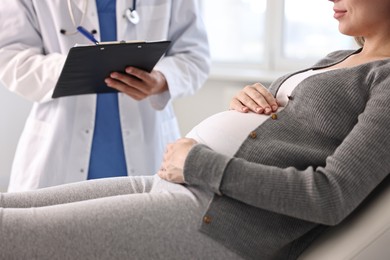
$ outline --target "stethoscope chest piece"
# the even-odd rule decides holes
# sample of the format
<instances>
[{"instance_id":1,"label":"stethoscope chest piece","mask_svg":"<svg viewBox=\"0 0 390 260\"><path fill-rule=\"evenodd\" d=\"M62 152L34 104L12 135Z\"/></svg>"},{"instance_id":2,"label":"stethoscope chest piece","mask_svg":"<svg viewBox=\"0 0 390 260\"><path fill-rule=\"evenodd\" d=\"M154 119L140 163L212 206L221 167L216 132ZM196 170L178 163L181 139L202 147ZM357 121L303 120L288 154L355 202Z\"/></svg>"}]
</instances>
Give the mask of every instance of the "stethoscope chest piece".
<instances>
[{"instance_id":1,"label":"stethoscope chest piece","mask_svg":"<svg viewBox=\"0 0 390 260\"><path fill-rule=\"evenodd\" d=\"M140 20L138 13L136 10L132 10L131 8L128 8L125 13L126 16L129 21L134 24L138 24Z\"/></svg>"}]
</instances>

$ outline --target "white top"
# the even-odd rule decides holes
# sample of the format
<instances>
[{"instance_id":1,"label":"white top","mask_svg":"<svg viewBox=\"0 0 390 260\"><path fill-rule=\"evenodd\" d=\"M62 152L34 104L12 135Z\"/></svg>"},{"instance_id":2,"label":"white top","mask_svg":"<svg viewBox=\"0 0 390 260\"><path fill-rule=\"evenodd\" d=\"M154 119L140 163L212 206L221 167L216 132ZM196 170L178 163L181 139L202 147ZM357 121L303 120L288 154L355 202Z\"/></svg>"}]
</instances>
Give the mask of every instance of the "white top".
<instances>
[{"instance_id":1,"label":"white top","mask_svg":"<svg viewBox=\"0 0 390 260\"><path fill-rule=\"evenodd\" d=\"M194 139L198 142L206 145L215 151L228 156L233 156L247 137L250 132L254 130L263 123L270 118L270 115L251 113L243 113L233 110L223 111L207 118L194 127L186 136ZM276 98L280 104L278 111L279 113L286 106L289 100L288 97L299 83L303 80L313 75L327 71L329 70L308 70L304 72L296 74L290 77L282 84L277 93Z\"/></svg>"}]
</instances>

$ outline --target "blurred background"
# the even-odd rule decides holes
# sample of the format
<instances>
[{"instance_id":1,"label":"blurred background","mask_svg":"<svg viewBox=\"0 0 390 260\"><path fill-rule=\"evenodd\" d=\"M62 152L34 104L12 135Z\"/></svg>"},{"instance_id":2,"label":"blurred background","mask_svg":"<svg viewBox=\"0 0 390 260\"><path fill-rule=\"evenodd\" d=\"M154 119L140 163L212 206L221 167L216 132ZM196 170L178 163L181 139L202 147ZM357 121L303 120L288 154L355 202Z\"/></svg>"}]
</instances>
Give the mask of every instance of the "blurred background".
<instances>
[{"instance_id":1,"label":"blurred background","mask_svg":"<svg viewBox=\"0 0 390 260\"><path fill-rule=\"evenodd\" d=\"M352 38L339 34L337 27L337 21L333 19L332 3L326 0L199 0L202 4L203 16L208 30L212 59L212 68L210 76L203 88L193 96L179 99L173 102L183 136L194 126L208 116L227 109L232 96L245 85L260 82L267 85L276 78L288 72L294 71L311 65L333 50L357 48ZM14 153L19 137L32 104L10 92L0 85L0 118L1 122L0 129L0 191L6 191Z\"/></svg>"}]
</instances>

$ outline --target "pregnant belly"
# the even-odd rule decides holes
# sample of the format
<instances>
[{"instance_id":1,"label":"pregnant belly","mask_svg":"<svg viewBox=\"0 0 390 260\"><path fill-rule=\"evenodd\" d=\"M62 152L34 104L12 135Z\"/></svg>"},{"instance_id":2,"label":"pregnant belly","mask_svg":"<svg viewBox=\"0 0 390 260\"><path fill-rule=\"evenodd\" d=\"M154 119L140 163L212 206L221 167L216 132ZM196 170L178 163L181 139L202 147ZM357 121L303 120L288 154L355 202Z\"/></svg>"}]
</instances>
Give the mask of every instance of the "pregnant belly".
<instances>
[{"instance_id":1,"label":"pregnant belly","mask_svg":"<svg viewBox=\"0 0 390 260\"><path fill-rule=\"evenodd\" d=\"M207 118L194 127L185 137L194 138L198 142L206 145L215 151L228 156L233 156L247 137L249 133L255 129L269 118L271 116L252 113L241 113L234 110L230 110L228 111L221 112ZM279 111L283 108L279 108Z\"/></svg>"}]
</instances>

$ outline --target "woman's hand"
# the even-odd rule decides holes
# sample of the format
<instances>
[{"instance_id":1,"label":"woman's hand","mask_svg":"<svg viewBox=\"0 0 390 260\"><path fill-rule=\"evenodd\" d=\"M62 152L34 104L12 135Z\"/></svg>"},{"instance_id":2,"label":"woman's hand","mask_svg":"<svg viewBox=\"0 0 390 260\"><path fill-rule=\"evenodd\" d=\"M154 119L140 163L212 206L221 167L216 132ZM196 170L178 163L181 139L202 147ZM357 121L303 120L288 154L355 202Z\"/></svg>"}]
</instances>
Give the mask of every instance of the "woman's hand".
<instances>
[{"instance_id":1,"label":"woman's hand","mask_svg":"<svg viewBox=\"0 0 390 260\"><path fill-rule=\"evenodd\" d=\"M237 94L233 98L230 103L230 108L238 111L246 113L250 111L261 114L269 114L276 111L278 108L278 104L276 100L273 96L263 85L259 83L254 83L256 84L246 86Z\"/></svg>"},{"instance_id":2,"label":"woman's hand","mask_svg":"<svg viewBox=\"0 0 390 260\"><path fill-rule=\"evenodd\" d=\"M184 177L183 173L184 165L185 161L190 150L197 143L194 139L188 138L181 138L175 142L167 145L167 147L160 170L157 173L161 178L171 182L178 183L184 183Z\"/></svg>"},{"instance_id":3,"label":"woman's hand","mask_svg":"<svg viewBox=\"0 0 390 260\"><path fill-rule=\"evenodd\" d=\"M130 67L126 68L126 74L115 72L111 73L109 78L105 78L105 83L110 87L124 93L138 101L144 99L149 96L155 94L161 93L168 90L168 85L166 80L164 76L161 72L154 70L149 73L145 71L138 69L134 67Z\"/></svg>"}]
</instances>

